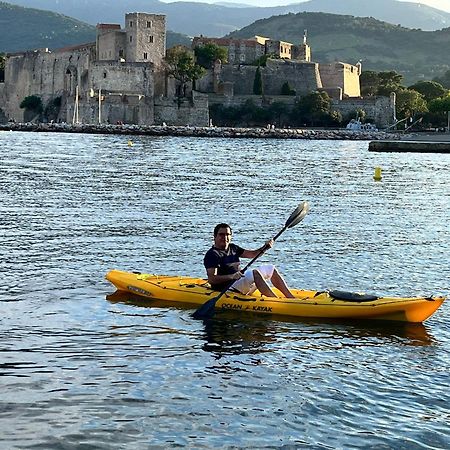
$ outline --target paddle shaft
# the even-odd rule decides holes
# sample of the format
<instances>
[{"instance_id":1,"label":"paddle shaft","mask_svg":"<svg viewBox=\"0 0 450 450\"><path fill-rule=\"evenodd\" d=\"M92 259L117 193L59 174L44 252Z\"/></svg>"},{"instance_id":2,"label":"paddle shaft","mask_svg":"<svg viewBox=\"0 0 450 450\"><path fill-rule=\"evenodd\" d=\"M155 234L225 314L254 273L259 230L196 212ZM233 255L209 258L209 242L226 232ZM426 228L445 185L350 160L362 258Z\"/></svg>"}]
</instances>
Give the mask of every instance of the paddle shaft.
<instances>
[{"instance_id":1,"label":"paddle shaft","mask_svg":"<svg viewBox=\"0 0 450 450\"><path fill-rule=\"evenodd\" d=\"M241 271L243 273L245 273L246 270L270 247L267 244L263 246L259 252ZM285 225L273 239L273 241L277 241L275 240L288 228Z\"/></svg>"}]
</instances>

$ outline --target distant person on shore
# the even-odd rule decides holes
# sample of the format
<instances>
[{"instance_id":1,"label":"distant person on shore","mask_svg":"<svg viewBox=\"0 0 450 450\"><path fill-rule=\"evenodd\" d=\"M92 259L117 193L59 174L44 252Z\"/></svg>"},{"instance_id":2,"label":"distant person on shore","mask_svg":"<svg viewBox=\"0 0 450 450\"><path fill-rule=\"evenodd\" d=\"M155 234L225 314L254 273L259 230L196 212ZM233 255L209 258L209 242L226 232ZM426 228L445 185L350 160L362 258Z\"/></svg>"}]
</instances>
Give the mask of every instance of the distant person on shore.
<instances>
[{"instance_id":1,"label":"distant person on shore","mask_svg":"<svg viewBox=\"0 0 450 450\"><path fill-rule=\"evenodd\" d=\"M247 250L235 244L231 243L232 233L231 227L227 224L221 223L214 227L214 244L206 253L204 259L204 265L206 269L208 280L213 289L222 291L228 287L243 294L250 295L257 289L264 295L268 297L277 297L277 296L267 282L270 280L275 288L279 289L285 297L294 298L288 287L274 265L267 264L254 269L248 269L244 274L240 270L240 257L247 258L254 258L265 248L271 248L274 244L273 239L269 240L263 247L255 250Z\"/></svg>"}]
</instances>

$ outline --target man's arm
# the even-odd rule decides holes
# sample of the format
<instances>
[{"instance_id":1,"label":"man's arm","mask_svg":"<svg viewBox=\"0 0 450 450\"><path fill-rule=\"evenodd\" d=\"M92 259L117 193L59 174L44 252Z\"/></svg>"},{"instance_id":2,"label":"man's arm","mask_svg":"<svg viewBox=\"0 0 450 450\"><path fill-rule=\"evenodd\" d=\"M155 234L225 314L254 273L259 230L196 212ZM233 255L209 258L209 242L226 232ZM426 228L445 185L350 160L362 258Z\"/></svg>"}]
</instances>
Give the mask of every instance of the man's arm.
<instances>
[{"instance_id":1,"label":"man's arm","mask_svg":"<svg viewBox=\"0 0 450 450\"><path fill-rule=\"evenodd\" d=\"M218 285L220 284L229 282L240 279L243 276L241 272L239 271L232 274L222 275L218 275L217 272L217 268L209 268L205 271L207 271L208 282L213 285Z\"/></svg>"},{"instance_id":2,"label":"man's arm","mask_svg":"<svg viewBox=\"0 0 450 450\"><path fill-rule=\"evenodd\" d=\"M273 247L274 243L274 241L275 240L271 239L265 243L261 248L253 250L244 250L244 251L241 256L244 258L254 258L260 254L263 250L268 250L268 249Z\"/></svg>"}]
</instances>

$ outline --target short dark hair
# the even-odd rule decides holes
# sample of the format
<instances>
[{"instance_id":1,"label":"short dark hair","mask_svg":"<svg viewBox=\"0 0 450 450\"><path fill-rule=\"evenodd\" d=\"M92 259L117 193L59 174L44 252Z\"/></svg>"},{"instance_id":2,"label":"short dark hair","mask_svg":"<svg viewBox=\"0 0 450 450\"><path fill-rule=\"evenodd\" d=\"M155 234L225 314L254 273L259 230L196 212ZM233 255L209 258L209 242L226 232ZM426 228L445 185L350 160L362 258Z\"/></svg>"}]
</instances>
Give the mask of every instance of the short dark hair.
<instances>
[{"instance_id":1,"label":"short dark hair","mask_svg":"<svg viewBox=\"0 0 450 450\"><path fill-rule=\"evenodd\" d=\"M224 223L220 223L216 225L214 229L214 237L216 237L220 228L229 228L231 233L232 233L232 229L231 228L228 224Z\"/></svg>"}]
</instances>

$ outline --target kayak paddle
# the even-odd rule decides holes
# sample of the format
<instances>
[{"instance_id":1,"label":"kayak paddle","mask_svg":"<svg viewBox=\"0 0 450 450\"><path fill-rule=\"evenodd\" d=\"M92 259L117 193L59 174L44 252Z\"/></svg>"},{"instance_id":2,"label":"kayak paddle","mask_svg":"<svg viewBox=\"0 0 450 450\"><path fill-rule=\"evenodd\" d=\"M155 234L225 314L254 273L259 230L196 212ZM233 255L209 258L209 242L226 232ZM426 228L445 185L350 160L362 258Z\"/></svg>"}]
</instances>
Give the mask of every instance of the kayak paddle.
<instances>
[{"instance_id":1,"label":"kayak paddle","mask_svg":"<svg viewBox=\"0 0 450 450\"><path fill-rule=\"evenodd\" d=\"M215 297L206 302L195 311L191 316L195 319L204 319L211 318L214 314L215 306L218 301L228 290L234 282L234 281L224 289ZM302 202L292 213L287 220L284 226L273 239L275 241L286 229L291 228L301 222L309 211L309 206L308 202ZM264 246L259 252L242 270L242 274L267 250L267 246Z\"/></svg>"}]
</instances>

